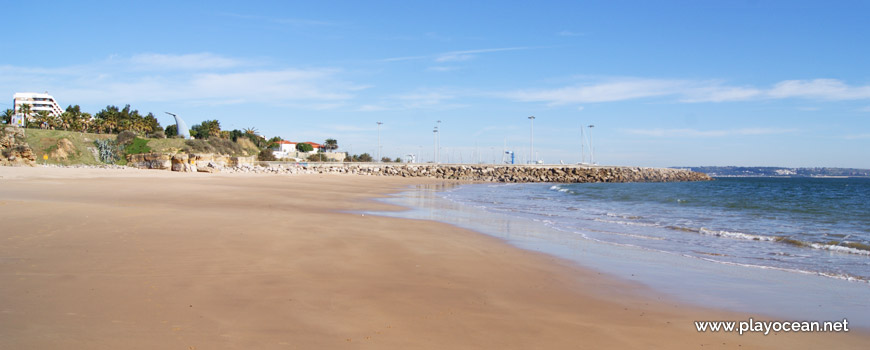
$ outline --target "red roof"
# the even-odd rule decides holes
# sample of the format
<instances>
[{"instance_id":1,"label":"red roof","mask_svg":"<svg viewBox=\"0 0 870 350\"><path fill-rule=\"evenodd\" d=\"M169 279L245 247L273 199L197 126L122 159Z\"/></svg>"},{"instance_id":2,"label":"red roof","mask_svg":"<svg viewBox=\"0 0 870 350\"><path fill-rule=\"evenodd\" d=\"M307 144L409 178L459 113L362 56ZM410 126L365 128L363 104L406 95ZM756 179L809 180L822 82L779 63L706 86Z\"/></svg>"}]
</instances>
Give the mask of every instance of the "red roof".
<instances>
[{"instance_id":1,"label":"red roof","mask_svg":"<svg viewBox=\"0 0 870 350\"><path fill-rule=\"evenodd\" d=\"M295 144L293 143L288 141L282 140L276 142L279 144Z\"/></svg>"}]
</instances>

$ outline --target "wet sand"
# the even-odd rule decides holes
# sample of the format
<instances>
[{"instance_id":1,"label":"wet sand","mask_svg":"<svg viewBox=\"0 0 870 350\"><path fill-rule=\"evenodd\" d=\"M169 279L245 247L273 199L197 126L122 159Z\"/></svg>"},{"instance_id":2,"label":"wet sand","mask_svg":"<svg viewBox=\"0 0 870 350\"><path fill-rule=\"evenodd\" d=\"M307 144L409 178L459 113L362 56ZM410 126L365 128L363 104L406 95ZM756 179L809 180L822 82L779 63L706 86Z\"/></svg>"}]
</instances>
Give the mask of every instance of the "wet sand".
<instances>
[{"instance_id":1,"label":"wet sand","mask_svg":"<svg viewBox=\"0 0 870 350\"><path fill-rule=\"evenodd\" d=\"M0 168L0 349L106 349L110 348L173 349L296 349L373 348L379 349L602 348L630 349L765 348L864 348L870 339L866 333L776 334L697 333L693 320L746 320L746 315L682 305L635 284L602 275L548 255L521 250L492 237L440 223L365 215L353 211L402 209L370 200L415 184L441 182L436 180L340 175L256 176L208 174L182 174L154 171L43 168Z\"/></svg>"}]
</instances>

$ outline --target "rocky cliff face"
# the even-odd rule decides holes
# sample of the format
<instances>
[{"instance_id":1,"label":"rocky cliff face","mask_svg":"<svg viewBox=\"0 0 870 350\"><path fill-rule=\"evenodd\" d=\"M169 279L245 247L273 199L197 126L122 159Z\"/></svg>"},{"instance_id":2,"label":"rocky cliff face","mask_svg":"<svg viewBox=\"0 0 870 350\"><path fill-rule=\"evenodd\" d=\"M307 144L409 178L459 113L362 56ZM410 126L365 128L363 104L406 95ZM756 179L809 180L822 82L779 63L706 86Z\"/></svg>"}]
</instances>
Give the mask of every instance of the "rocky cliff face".
<instances>
[{"instance_id":1,"label":"rocky cliff face","mask_svg":"<svg viewBox=\"0 0 870 350\"><path fill-rule=\"evenodd\" d=\"M10 126L0 127L0 165L5 166L34 166L36 158L32 150L25 140L25 130L22 128Z\"/></svg>"}]
</instances>

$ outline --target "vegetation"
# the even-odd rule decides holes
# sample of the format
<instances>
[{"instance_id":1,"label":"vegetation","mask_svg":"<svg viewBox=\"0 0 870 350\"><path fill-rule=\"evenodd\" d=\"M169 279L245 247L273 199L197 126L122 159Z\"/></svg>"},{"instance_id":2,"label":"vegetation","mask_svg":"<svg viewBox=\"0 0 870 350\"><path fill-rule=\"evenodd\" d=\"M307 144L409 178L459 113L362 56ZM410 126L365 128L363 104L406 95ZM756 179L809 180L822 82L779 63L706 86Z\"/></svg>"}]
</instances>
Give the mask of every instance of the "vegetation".
<instances>
[{"instance_id":1,"label":"vegetation","mask_svg":"<svg viewBox=\"0 0 870 350\"><path fill-rule=\"evenodd\" d=\"M187 152L224 154L235 156L248 156L255 155L262 160L275 160L271 150L282 139L278 137L267 139L259 134L257 128L251 127L240 130L222 130L218 119L206 120L192 127L190 131L195 140L183 140L178 138L177 126L173 123L164 129L152 113L143 114L127 105L121 108L111 105L92 115L82 111L78 105L70 105L60 116L53 116L44 111L35 112L30 105L22 105L18 110L25 118L27 127L33 129L27 131L28 142L34 150L35 155L40 158L57 148L59 140L65 138L73 144L75 149L70 158L58 156L48 162L64 164L89 164L125 162L125 155L152 152L166 153ZM320 151L334 151L339 148L337 140L331 138L326 140ZM15 111L7 109L0 116L4 124L9 124ZM299 143L296 149L301 152L312 152L312 144ZM369 154L354 156L357 161L372 161ZM318 160L328 159L321 154L315 155ZM110 134L118 134L114 138Z\"/></svg>"},{"instance_id":2,"label":"vegetation","mask_svg":"<svg viewBox=\"0 0 870 350\"><path fill-rule=\"evenodd\" d=\"M275 161L277 160L273 153L269 148L261 150L257 157L259 161Z\"/></svg>"},{"instance_id":3,"label":"vegetation","mask_svg":"<svg viewBox=\"0 0 870 350\"><path fill-rule=\"evenodd\" d=\"M147 140L136 137L130 143L130 144L126 146L125 151L126 154L136 154L149 153L151 152L151 148L147 146L149 140Z\"/></svg>"},{"instance_id":4,"label":"vegetation","mask_svg":"<svg viewBox=\"0 0 870 350\"><path fill-rule=\"evenodd\" d=\"M164 133L166 137L172 138L175 137L179 137L178 132L177 125L173 124L168 126L167 126Z\"/></svg>"},{"instance_id":5,"label":"vegetation","mask_svg":"<svg viewBox=\"0 0 870 350\"><path fill-rule=\"evenodd\" d=\"M98 139L93 142L97 148L98 152L98 157L101 162L110 164L115 163L119 159L117 155L117 149L115 145L114 141L107 139Z\"/></svg>"},{"instance_id":6,"label":"vegetation","mask_svg":"<svg viewBox=\"0 0 870 350\"><path fill-rule=\"evenodd\" d=\"M325 140L323 147L324 150L330 152L334 151L338 149L338 145L337 140L330 138Z\"/></svg>"},{"instance_id":7,"label":"vegetation","mask_svg":"<svg viewBox=\"0 0 870 350\"><path fill-rule=\"evenodd\" d=\"M0 121L0 123L7 124L11 124L11 120L13 115L14 115L14 111L11 109L6 109L3 114L2 117L2 121Z\"/></svg>"},{"instance_id":8,"label":"vegetation","mask_svg":"<svg viewBox=\"0 0 870 350\"><path fill-rule=\"evenodd\" d=\"M298 143L296 146L297 151L302 152L309 152L313 151L313 147L311 144L305 143Z\"/></svg>"},{"instance_id":9,"label":"vegetation","mask_svg":"<svg viewBox=\"0 0 870 350\"><path fill-rule=\"evenodd\" d=\"M372 162L373 160L372 156L367 153L362 153L364 154L356 155L350 155L346 156L345 161L346 162Z\"/></svg>"},{"instance_id":10,"label":"vegetation","mask_svg":"<svg viewBox=\"0 0 870 350\"><path fill-rule=\"evenodd\" d=\"M190 133L191 136L197 139L208 139L211 137L222 137L221 133L220 124L218 120L205 120L201 124L195 125L191 128Z\"/></svg>"},{"instance_id":11,"label":"vegetation","mask_svg":"<svg viewBox=\"0 0 870 350\"><path fill-rule=\"evenodd\" d=\"M96 159L97 151L94 141L98 139L114 139L113 135L73 132L56 130L27 129L25 139L39 161L43 162L43 155L49 155L50 157L46 162L50 164L78 164L97 165L102 163ZM55 159L51 153L57 147L58 143L62 139L66 139L72 144L74 149L69 153L67 158L63 159Z\"/></svg>"}]
</instances>

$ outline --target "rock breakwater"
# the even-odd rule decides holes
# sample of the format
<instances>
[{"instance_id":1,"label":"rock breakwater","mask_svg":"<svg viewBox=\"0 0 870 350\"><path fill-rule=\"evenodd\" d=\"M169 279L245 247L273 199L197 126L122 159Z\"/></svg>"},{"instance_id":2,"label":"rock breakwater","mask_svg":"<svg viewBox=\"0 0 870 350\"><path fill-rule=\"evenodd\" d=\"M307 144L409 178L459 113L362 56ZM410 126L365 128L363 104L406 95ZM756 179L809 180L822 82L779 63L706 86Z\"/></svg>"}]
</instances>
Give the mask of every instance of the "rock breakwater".
<instances>
[{"instance_id":1,"label":"rock breakwater","mask_svg":"<svg viewBox=\"0 0 870 350\"><path fill-rule=\"evenodd\" d=\"M349 174L381 176L422 177L471 181L514 183L540 182L577 183L606 182L658 182L703 181L713 180L708 175L683 169L603 166L541 165L455 165L415 164L375 164L343 163L339 164L321 163L297 163L295 164L269 164L262 170L275 173L288 172L296 173ZM231 170L247 172L256 170L252 168Z\"/></svg>"}]
</instances>

